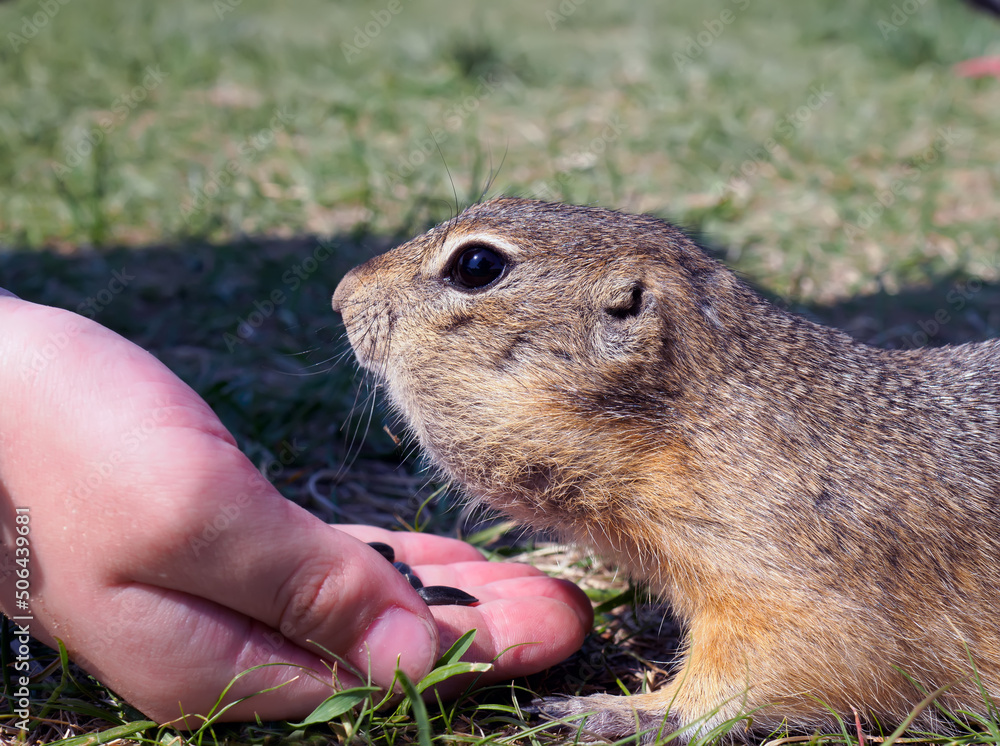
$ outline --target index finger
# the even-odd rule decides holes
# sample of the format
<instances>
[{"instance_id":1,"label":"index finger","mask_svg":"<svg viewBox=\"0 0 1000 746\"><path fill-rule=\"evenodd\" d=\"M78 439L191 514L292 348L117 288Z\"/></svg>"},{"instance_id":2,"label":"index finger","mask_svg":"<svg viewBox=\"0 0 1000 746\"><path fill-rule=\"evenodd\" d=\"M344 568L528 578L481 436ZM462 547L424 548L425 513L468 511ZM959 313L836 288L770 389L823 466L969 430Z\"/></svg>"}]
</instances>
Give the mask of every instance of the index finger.
<instances>
[{"instance_id":1,"label":"index finger","mask_svg":"<svg viewBox=\"0 0 1000 746\"><path fill-rule=\"evenodd\" d=\"M460 540L430 534L406 531L391 531L371 526L344 524L335 524L335 528L366 543L379 542L387 544L394 549L397 560L413 565L418 564L446 564L458 562L485 561L485 557L479 550L467 543Z\"/></svg>"}]
</instances>

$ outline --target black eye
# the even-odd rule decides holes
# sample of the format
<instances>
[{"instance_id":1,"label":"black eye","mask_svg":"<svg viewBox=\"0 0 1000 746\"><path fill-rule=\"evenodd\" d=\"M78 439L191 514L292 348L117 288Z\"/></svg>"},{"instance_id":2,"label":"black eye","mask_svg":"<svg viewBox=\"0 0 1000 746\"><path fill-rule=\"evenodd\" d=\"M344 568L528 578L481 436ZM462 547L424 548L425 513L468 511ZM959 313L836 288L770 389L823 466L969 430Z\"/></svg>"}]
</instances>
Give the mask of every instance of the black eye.
<instances>
[{"instance_id":1,"label":"black eye","mask_svg":"<svg viewBox=\"0 0 1000 746\"><path fill-rule=\"evenodd\" d=\"M459 254L452 267L449 277L454 284L464 289L475 289L487 286L501 276L507 266L507 262L505 258L487 246L481 245L474 245L467 248Z\"/></svg>"}]
</instances>

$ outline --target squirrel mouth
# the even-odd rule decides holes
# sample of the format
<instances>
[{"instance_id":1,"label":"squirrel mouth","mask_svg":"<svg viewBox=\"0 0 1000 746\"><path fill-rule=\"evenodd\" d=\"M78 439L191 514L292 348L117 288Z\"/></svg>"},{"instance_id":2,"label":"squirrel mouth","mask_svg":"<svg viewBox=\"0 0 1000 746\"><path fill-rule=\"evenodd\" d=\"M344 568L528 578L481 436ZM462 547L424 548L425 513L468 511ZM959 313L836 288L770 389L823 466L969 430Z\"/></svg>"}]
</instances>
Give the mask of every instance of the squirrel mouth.
<instances>
[{"instance_id":1,"label":"squirrel mouth","mask_svg":"<svg viewBox=\"0 0 1000 746\"><path fill-rule=\"evenodd\" d=\"M386 378L386 363L389 347L389 342L395 318L388 302L353 302L349 300L338 307L343 319L348 339L360 365L382 379Z\"/></svg>"}]
</instances>

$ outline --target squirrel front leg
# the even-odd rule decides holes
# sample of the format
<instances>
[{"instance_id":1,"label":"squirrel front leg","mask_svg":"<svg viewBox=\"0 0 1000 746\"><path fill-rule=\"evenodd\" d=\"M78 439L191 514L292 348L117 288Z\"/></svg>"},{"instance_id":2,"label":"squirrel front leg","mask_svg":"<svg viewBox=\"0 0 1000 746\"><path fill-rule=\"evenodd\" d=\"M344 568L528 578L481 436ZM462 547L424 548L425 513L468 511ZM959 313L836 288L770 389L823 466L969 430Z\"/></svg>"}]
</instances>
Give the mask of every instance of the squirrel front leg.
<instances>
[{"instance_id":1,"label":"squirrel front leg","mask_svg":"<svg viewBox=\"0 0 1000 746\"><path fill-rule=\"evenodd\" d=\"M718 724L745 712L748 702L746 685L741 692L730 682L723 682L718 671L699 666L697 650L693 646L686 656L682 669L669 683L653 692L628 696L601 694L582 697L549 697L532 703L530 710L551 719L564 721L567 728L579 731L582 740L617 741L642 732L641 744L650 744L678 730L677 742L685 742L697 735L706 733Z\"/></svg>"},{"instance_id":2,"label":"squirrel front leg","mask_svg":"<svg viewBox=\"0 0 1000 746\"><path fill-rule=\"evenodd\" d=\"M534 702L532 710L548 718L567 720L566 727L581 731L581 738L612 742L643 732L640 743L648 745L678 730L676 742L683 743L735 718L746 717L746 722L735 726L733 735L744 736L752 720L767 723L768 717L755 718L759 708L772 704L777 693L772 685L765 683L775 663L786 659L787 653L772 631L775 627L773 617L746 609L754 604L719 604L697 616L689 625L689 641L680 670L670 682L656 691L629 696L597 695L564 698L552 697ZM767 673L761 679L761 663Z\"/></svg>"}]
</instances>

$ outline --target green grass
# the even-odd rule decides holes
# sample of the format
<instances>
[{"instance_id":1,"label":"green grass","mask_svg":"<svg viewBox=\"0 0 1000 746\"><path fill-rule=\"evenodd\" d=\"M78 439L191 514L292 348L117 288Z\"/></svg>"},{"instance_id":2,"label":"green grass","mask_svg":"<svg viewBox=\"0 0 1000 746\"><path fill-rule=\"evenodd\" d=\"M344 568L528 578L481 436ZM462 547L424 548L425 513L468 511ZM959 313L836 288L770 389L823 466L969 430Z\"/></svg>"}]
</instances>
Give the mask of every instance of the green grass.
<instances>
[{"instance_id":1,"label":"green grass","mask_svg":"<svg viewBox=\"0 0 1000 746\"><path fill-rule=\"evenodd\" d=\"M490 4L301 1L290 6L253 0L44 4L32 1L0 3L0 284L31 300L84 311L155 353L208 400L253 460L266 470L289 448L296 461L271 474L283 493L325 517L454 532L459 518L450 498L433 502L411 454L393 444L377 411L370 424L366 391L351 364L328 298L345 269L486 194L516 194L656 212L699 232L721 257L769 295L865 340L894 347L981 339L1000 334L1000 82L955 77L952 64L1000 48L1000 25L952 0L796 3L789 0L721 0L613 5L586 0ZM355 728L385 744L420 742L421 735L453 733L455 742L535 738L514 711L509 686L430 712L426 721L398 713L342 715L335 727L229 726L202 735L203 742L322 741ZM606 617L580 654L555 671L520 683L543 693L639 687L668 675L650 662L667 657L657 637L661 612L639 605ZM38 653L54 666L33 684L34 712L56 692L61 707L31 733L36 742L142 722L142 716L83 675L63 681L55 654ZM597 588L607 573L584 573L584 560L557 569ZM142 737L163 742L174 736L153 728ZM339 485L332 478L344 463L354 463ZM112 292L114 275L129 278L122 292ZM602 601L618 592L602 585L595 593Z\"/></svg>"},{"instance_id":2,"label":"green grass","mask_svg":"<svg viewBox=\"0 0 1000 746\"><path fill-rule=\"evenodd\" d=\"M783 0L723 0L618 9L584 1L560 21L557 4L509 3L500 8L403 3L382 29L372 6L302 1L293 12L253 0L230 7L221 2L67 4L30 40L0 45L0 94L10 105L0 115L0 244L22 247L130 244L243 235L412 230L453 211L453 187L464 204L491 183L491 192L534 194L668 214L728 247L734 264L782 295L830 302L886 285L891 291L956 266L996 280L998 145L994 127L1000 111L995 82L957 79L951 64L1000 46L998 26L957 3L928 0L889 33L893 2L796 4ZM852 231L895 177L903 184L892 205L867 228ZM29 1L0 7L4 29L20 29L37 5Z\"/></svg>"}]
</instances>

